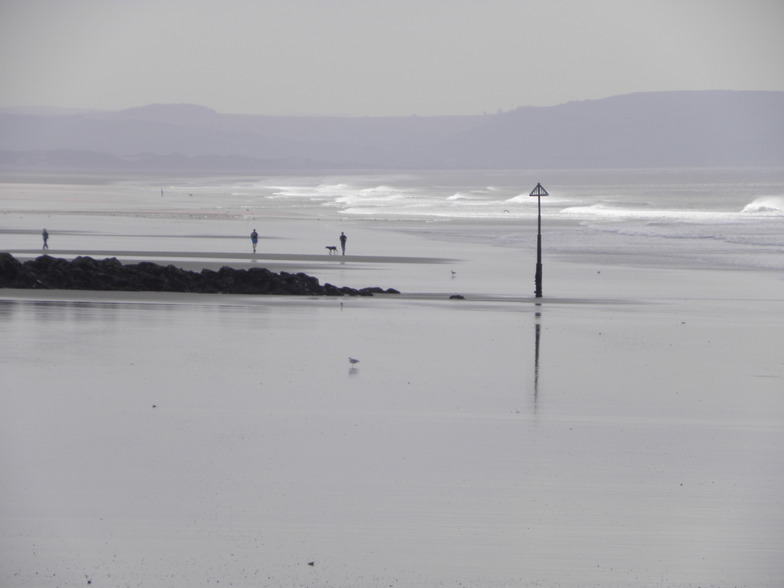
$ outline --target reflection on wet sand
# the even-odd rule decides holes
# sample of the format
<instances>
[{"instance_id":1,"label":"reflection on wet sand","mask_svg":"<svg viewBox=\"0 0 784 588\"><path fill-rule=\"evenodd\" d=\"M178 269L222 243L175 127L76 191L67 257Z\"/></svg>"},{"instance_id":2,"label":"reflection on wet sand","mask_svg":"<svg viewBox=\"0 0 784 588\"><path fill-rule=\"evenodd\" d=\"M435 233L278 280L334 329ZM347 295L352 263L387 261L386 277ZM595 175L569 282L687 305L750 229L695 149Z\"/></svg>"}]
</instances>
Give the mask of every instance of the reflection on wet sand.
<instances>
[{"instance_id":1,"label":"reflection on wet sand","mask_svg":"<svg viewBox=\"0 0 784 588\"><path fill-rule=\"evenodd\" d=\"M537 310L535 314L535 346L534 369L534 411L536 414L538 407L539 379L539 365L540 347L541 317L541 312ZM539 307L541 306L538 302L535 306Z\"/></svg>"}]
</instances>

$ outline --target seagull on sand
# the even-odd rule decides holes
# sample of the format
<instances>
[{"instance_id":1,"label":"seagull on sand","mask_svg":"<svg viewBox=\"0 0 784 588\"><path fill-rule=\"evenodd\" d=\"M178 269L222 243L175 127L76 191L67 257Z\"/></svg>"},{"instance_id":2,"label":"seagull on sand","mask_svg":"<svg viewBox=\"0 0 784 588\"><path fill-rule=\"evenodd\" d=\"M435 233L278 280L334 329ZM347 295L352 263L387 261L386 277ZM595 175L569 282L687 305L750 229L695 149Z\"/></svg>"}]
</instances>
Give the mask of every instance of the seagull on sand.
<instances>
[{"instance_id":1,"label":"seagull on sand","mask_svg":"<svg viewBox=\"0 0 784 588\"><path fill-rule=\"evenodd\" d=\"M348 358L349 363L353 365L359 363L359 360L351 357Z\"/></svg>"}]
</instances>

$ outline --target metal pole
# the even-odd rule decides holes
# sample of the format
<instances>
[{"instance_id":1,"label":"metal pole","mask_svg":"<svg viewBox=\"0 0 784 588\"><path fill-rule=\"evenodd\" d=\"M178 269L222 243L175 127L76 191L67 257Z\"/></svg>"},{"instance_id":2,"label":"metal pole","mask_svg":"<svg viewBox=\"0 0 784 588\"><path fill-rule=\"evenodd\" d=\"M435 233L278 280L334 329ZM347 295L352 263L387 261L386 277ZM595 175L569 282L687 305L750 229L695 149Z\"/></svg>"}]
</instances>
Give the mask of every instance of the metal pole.
<instances>
[{"instance_id":1,"label":"metal pole","mask_svg":"<svg viewBox=\"0 0 784 588\"><path fill-rule=\"evenodd\" d=\"M535 280L535 298L542 298L542 269L541 224L541 197L548 195L547 191L542 187L540 183L536 183L538 184L530 194L530 196L537 196L538 216L537 247L537 258Z\"/></svg>"},{"instance_id":2,"label":"metal pole","mask_svg":"<svg viewBox=\"0 0 784 588\"><path fill-rule=\"evenodd\" d=\"M538 205L538 222L537 245L537 258L535 280L535 298L542 298L542 262L541 239L541 195L537 195Z\"/></svg>"}]
</instances>

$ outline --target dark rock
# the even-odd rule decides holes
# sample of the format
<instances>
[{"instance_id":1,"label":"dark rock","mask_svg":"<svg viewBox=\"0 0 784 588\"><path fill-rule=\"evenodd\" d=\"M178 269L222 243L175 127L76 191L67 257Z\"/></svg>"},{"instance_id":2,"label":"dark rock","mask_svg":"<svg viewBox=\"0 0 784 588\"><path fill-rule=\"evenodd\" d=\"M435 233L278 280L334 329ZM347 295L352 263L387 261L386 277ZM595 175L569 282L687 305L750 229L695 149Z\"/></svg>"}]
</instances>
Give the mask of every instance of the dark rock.
<instances>
[{"instance_id":1,"label":"dark rock","mask_svg":"<svg viewBox=\"0 0 784 588\"><path fill-rule=\"evenodd\" d=\"M337 287L327 283L322 286L317 278L303 273L292 274L287 272L275 273L265 268L235 269L225 266L216 271L204 269L199 272L188 271L173 265L163 266L150 262L124 265L114 257L98 260L84 256L70 261L45 255L23 263L8 253L0 253L0 287L30 289L65 289L123 291L156 291L204 293L303 295L322 296L371 296L377 293L399 294L398 290L373 287L359 290L347 287Z\"/></svg>"},{"instance_id":2,"label":"dark rock","mask_svg":"<svg viewBox=\"0 0 784 588\"><path fill-rule=\"evenodd\" d=\"M0 253L0 279L16 280L22 270L22 264L9 253Z\"/></svg>"},{"instance_id":3,"label":"dark rock","mask_svg":"<svg viewBox=\"0 0 784 588\"><path fill-rule=\"evenodd\" d=\"M340 294L340 289L335 286L329 283L325 283L324 286L324 293L329 296L339 296Z\"/></svg>"}]
</instances>

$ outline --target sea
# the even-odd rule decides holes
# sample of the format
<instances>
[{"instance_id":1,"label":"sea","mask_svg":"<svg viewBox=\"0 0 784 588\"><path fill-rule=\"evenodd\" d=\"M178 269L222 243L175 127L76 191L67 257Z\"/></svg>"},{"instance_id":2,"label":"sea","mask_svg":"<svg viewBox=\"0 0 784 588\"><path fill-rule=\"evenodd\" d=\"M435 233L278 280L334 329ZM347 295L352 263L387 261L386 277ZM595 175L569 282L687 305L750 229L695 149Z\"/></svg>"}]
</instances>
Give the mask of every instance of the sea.
<instances>
[{"instance_id":1,"label":"sea","mask_svg":"<svg viewBox=\"0 0 784 588\"><path fill-rule=\"evenodd\" d=\"M413 226L435 238L474 240L506 247L531 247L530 229L539 221L550 253L583 257L593 252L604 261L632 263L784 271L784 168L745 169L692 169L590 170L421 170L291 174L261 173L257 176L128 177L43 175L38 177L6 176L0 179L0 210L10 231L4 236L7 249L30 244L24 226L14 222L13 212L53 215L52 225L68 213L143 218L243 221L242 231L277 215L303 218L361 220ZM548 195L537 198L529 195L539 183ZM38 226L29 228L29 232L40 233Z\"/></svg>"},{"instance_id":2,"label":"sea","mask_svg":"<svg viewBox=\"0 0 784 588\"><path fill-rule=\"evenodd\" d=\"M440 171L320 177L268 178L221 187L211 185L195 187L209 192L228 189L246 215L252 215L268 205L293 209L318 205L327 216L338 214L349 218L428 223L451 223L460 227L460 221L484 221L484 229L451 233L452 237L478 240L501 246L528 247L531 243L529 232L497 231L497 227L531 226L535 222L544 223L543 233L556 227L577 225L580 229L562 233L548 244L549 251L566 254L595 252L607 262L621 253L624 260L636 252L638 263L668 264L672 261L715 267L784 271L784 169L660 169L652 170L570 170L530 172L488 171ZM530 195L539 184L548 195L534 198ZM176 186L175 190L188 191L189 186Z\"/></svg>"},{"instance_id":3,"label":"sea","mask_svg":"<svg viewBox=\"0 0 784 588\"><path fill-rule=\"evenodd\" d=\"M784 168L770 169L543 170L424 170L172 176L7 175L0 177L0 249L27 258L41 255L41 228L49 230L51 252L167 252L229 251L228 259L248 263L250 230L257 227L264 251L314 255L333 264L337 285L361 270L325 255L321 233L347 229L350 246L381 231L427 237L401 254L448 257L451 248L470 253L450 275L450 266L407 263L388 271L377 262L355 262L408 292L437 287L440 297L311 298L27 291L0 293L0 582L21 588L79 586L401 587L778 587L783 576L784 497L781 308L784 261ZM547 264L544 303L533 301L532 262L539 232L549 261L577 262L563 279ZM480 300L449 300L473 279L471 288L510 288ZM526 277L497 278L521 259L528 260ZM637 280L638 298L605 290ZM377 258L402 253L381 249L396 241L384 238L374 245ZM749 271L761 291L745 291ZM284 224L302 232L281 235ZM548 195L529 196L539 184Z\"/></svg>"}]
</instances>

